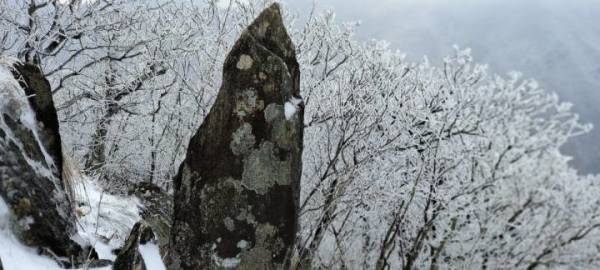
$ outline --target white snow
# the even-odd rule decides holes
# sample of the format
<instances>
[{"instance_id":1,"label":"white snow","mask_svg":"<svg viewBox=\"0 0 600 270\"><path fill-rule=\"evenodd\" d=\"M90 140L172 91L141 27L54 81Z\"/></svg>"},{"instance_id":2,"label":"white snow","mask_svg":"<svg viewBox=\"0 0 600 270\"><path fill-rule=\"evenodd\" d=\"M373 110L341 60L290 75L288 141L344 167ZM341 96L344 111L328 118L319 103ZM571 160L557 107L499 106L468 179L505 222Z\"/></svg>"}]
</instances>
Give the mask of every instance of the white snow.
<instances>
[{"instance_id":1,"label":"white snow","mask_svg":"<svg viewBox=\"0 0 600 270\"><path fill-rule=\"evenodd\" d=\"M143 245L139 245L139 251L144 261L147 270L167 270L161 258L159 247L154 243L148 243Z\"/></svg>"},{"instance_id":2,"label":"white snow","mask_svg":"<svg viewBox=\"0 0 600 270\"><path fill-rule=\"evenodd\" d=\"M292 118L296 113L299 108L298 107L302 101L302 99L294 97L291 97L284 105L284 112L286 119L287 120L291 120Z\"/></svg>"},{"instance_id":3,"label":"white snow","mask_svg":"<svg viewBox=\"0 0 600 270\"><path fill-rule=\"evenodd\" d=\"M0 259L5 270L63 270L54 260L44 256L38 255L36 248L28 247L22 244L15 236L10 227L10 210L2 198L0 198ZM104 267L102 268L92 268L95 270L110 270L110 267Z\"/></svg>"},{"instance_id":4,"label":"white snow","mask_svg":"<svg viewBox=\"0 0 600 270\"><path fill-rule=\"evenodd\" d=\"M128 236L131 229L136 222L140 220L139 211L141 204L137 198L133 197L125 197L117 196L106 193L91 179L85 176L80 176L79 180L75 184L75 195L78 207L77 211L79 219L78 227L79 235L93 245L101 259L115 260L115 255L110 251L121 246Z\"/></svg>"},{"instance_id":5,"label":"white snow","mask_svg":"<svg viewBox=\"0 0 600 270\"><path fill-rule=\"evenodd\" d=\"M295 106L290 102L286 102L284 106L284 110L286 119L289 120L294 116L297 110Z\"/></svg>"}]
</instances>

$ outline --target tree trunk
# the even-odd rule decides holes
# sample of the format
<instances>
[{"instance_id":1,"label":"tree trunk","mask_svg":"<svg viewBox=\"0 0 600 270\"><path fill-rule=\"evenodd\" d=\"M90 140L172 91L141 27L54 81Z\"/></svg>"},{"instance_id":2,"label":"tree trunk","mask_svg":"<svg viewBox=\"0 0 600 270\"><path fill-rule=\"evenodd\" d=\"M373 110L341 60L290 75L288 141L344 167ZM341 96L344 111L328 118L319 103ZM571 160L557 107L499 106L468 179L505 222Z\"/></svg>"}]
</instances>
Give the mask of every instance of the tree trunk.
<instances>
[{"instance_id":1,"label":"tree trunk","mask_svg":"<svg viewBox=\"0 0 600 270\"><path fill-rule=\"evenodd\" d=\"M109 125L110 127L111 120L114 114L110 107L99 121L96 127L95 133L92 137L90 148L84 159L85 159L85 171L96 171L104 166L106 159L105 148L106 150L106 142Z\"/></svg>"}]
</instances>

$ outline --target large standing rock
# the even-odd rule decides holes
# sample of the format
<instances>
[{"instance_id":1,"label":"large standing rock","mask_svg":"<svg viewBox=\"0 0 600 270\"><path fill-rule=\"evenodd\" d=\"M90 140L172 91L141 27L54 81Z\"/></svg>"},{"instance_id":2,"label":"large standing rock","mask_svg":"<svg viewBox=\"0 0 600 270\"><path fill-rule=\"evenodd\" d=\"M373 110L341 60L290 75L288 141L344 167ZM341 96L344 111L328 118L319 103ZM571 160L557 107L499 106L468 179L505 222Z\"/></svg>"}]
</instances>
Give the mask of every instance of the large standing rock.
<instances>
[{"instance_id":1,"label":"large standing rock","mask_svg":"<svg viewBox=\"0 0 600 270\"><path fill-rule=\"evenodd\" d=\"M0 63L0 197L5 200L11 211L15 220L13 228L25 244L40 247L49 253L60 257L77 259L83 253L81 247L70 238L76 233L75 219L61 180L61 169L62 157L60 151L60 138L58 134L58 123L48 83L37 68L29 66L18 66L14 69L5 63ZM11 71L18 75L21 69L30 73L24 73L17 77L27 86L25 91L12 76ZM28 100L27 95L35 95ZM35 76L35 70L40 73ZM66 266L71 262L65 262Z\"/></svg>"},{"instance_id":2,"label":"large standing rock","mask_svg":"<svg viewBox=\"0 0 600 270\"><path fill-rule=\"evenodd\" d=\"M303 126L303 112L299 91L299 67L295 57L295 49L284 27L278 4L274 4L267 9L246 29L233 47L224 64L223 83L215 103L204 122L190 142L188 152L175 180L175 208L170 247L170 269L273 269L285 267L296 236L301 165Z\"/></svg>"}]
</instances>

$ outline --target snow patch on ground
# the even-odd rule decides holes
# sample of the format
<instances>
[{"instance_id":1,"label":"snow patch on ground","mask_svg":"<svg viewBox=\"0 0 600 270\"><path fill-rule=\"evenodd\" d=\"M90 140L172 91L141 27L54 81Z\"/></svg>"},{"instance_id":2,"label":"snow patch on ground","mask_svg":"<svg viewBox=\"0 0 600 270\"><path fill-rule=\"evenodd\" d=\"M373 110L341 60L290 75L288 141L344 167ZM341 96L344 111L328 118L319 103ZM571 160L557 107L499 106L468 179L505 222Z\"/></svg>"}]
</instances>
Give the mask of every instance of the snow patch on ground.
<instances>
[{"instance_id":1,"label":"snow patch on ground","mask_svg":"<svg viewBox=\"0 0 600 270\"><path fill-rule=\"evenodd\" d=\"M139 245L139 251L144 261L147 270L167 270L161 258L159 247L154 243L148 243L143 245Z\"/></svg>"},{"instance_id":2,"label":"snow patch on ground","mask_svg":"<svg viewBox=\"0 0 600 270\"><path fill-rule=\"evenodd\" d=\"M91 245L95 247L101 259L115 260L115 256L111 251L122 246L129 234L131 229L137 221L141 220L139 214L139 210L142 206L141 202L135 197L125 197L112 195L104 192L93 180L83 175L77 183L75 189L77 206L76 212L78 217L78 228L79 234L83 239L87 239Z\"/></svg>"}]
</instances>

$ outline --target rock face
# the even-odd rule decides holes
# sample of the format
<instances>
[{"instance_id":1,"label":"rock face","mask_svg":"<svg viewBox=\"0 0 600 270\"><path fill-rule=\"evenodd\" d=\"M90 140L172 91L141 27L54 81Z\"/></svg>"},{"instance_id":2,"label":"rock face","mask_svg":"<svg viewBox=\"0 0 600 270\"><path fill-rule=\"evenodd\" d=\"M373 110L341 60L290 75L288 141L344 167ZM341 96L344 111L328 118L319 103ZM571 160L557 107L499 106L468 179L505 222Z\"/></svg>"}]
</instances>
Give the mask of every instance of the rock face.
<instances>
[{"instance_id":1,"label":"rock face","mask_svg":"<svg viewBox=\"0 0 600 270\"><path fill-rule=\"evenodd\" d=\"M0 62L0 197L5 200L15 218L14 227L22 241L28 245L41 247L42 250L59 257L77 258L83 254L80 246L70 238L76 233L75 218L64 190L60 175L62 161L57 116L52 102L49 84L38 69L34 67L17 65L15 70L4 63ZM26 85L25 90L13 78L11 73L20 74L19 70L24 70L22 76L16 76L22 80L22 85ZM26 95L36 95L28 100ZM63 263L69 266L69 261Z\"/></svg>"},{"instance_id":2,"label":"rock face","mask_svg":"<svg viewBox=\"0 0 600 270\"><path fill-rule=\"evenodd\" d=\"M131 231L130 235L119 252L113 266L113 270L146 270L145 263L142 256L139 251L139 246L156 240L152 231L149 225L143 222L139 222L134 225Z\"/></svg>"},{"instance_id":3,"label":"rock face","mask_svg":"<svg viewBox=\"0 0 600 270\"><path fill-rule=\"evenodd\" d=\"M163 256L167 253L171 229L173 212L173 197L159 188L159 187L151 183L146 182L142 182L137 184L129 190L128 194L130 195L134 194L137 198L139 198L143 206L141 213L140 213L144 221L152 228L159 245L161 253Z\"/></svg>"},{"instance_id":4,"label":"rock face","mask_svg":"<svg viewBox=\"0 0 600 270\"><path fill-rule=\"evenodd\" d=\"M224 64L223 83L214 105L203 123L190 142L186 157L175 180L175 208L170 245L169 269L278 269L286 266L296 237L303 133L303 106L299 94L299 67L296 59L294 46L285 29L278 4L273 4L263 12L243 33L230 52Z\"/></svg>"},{"instance_id":5,"label":"rock face","mask_svg":"<svg viewBox=\"0 0 600 270\"><path fill-rule=\"evenodd\" d=\"M15 63L14 68L13 75L17 80L27 96L30 104L35 113L35 117L38 122L39 132L42 133L41 139L48 153L52 158L57 168L62 169L62 154L61 141L59 129L59 124L56 110L53 102L51 88L50 84L38 67L30 64Z\"/></svg>"}]
</instances>

